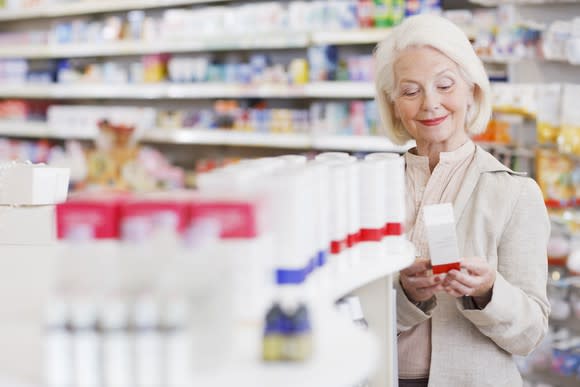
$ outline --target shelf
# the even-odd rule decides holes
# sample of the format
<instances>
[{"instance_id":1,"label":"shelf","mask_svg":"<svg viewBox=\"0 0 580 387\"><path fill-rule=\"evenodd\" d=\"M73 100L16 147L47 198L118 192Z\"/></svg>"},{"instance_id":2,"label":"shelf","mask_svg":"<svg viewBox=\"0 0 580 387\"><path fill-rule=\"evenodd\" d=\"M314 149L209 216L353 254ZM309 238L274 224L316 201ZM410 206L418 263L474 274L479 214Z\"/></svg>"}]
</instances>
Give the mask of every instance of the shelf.
<instances>
[{"instance_id":1,"label":"shelf","mask_svg":"<svg viewBox=\"0 0 580 387\"><path fill-rule=\"evenodd\" d=\"M312 303L312 312L314 355L307 363L279 363L265 364L260 361L260 347L261 329L260 324L246 324L236 327L231 347L233 352L226 362L217 368L198 373L191 386L200 385L211 387L237 386L242 387L270 386L283 387L352 387L372 373L379 360L379 346L374 336L362 330L332 308L332 304L326 299L319 299ZM46 294L51 285L59 253L56 248L47 256L46 248L17 247L16 251L10 250L1 263L8 269L3 271L2 288L7 302L10 294L19 294L26 303L8 303L8 308L2 312L3 320L0 341L2 345L0 368L0 384L12 387L41 387L43 343L40 321ZM29 281L12 280L27 271L41 252L44 259L33 273L28 273ZM13 348L19 349L15 354Z\"/></svg>"},{"instance_id":2,"label":"shelf","mask_svg":"<svg viewBox=\"0 0 580 387\"><path fill-rule=\"evenodd\" d=\"M0 48L0 58L25 58L32 59L89 57L142 55L147 54L243 50L305 48L311 45L324 44L346 45L365 44L375 44L382 40L388 33L389 29L355 29L353 30L304 32L306 31L271 31L266 34L233 35L229 34L200 37L196 39L169 41L158 40L154 41L126 41L104 42L91 44L83 43L32 45L5 45Z\"/></svg>"},{"instance_id":3,"label":"shelf","mask_svg":"<svg viewBox=\"0 0 580 387\"><path fill-rule=\"evenodd\" d=\"M331 299L337 300L359 288L374 281L397 272L411 265L415 258L415 249L411 242L406 240L401 254L388 254L385 256L378 255L371 257L361 257L361 264L355 267L351 267L346 271L341 271L337 268L328 268L334 272L338 272L338 277L335 286L330 290Z\"/></svg>"},{"instance_id":4,"label":"shelf","mask_svg":"<svg viewBox=\"0 0 580 387\"><path fill-rule=\"evenodd\" d=\"M160 129L147 131L144 136L143 141L148 142L182 144L197 144L216 145L239 146L249 146L275 148L306 149L311 148L312 144L309 135L303 134L275 134L243 132L225 130L181 129L168 130Z\"/></svg>"},{"instance_id":5,"label":"shelf","mask_svg":"<svg viewBox=\"0 0 580 387\"><path fill-rule=\"evenodd\" d=\"M42 138L53 138L54 136L52 132L44 122L9 121L3 120L5 121L0 121L0 134L3 136L21 137Z\"/></svg>"},{"instance_id":6,"label":"shelf","mask_svg":"<svg viewBox=\"0 0 580 387\"><path fill-rule=\"evenodd\" d=\"M412 144L398 146L391 143L388 139L378 136L322 135L317 135L294 133L279 133L273 134L235 131L231 130L191 129L153 129L146 132L141 141L152 143L160 143L202 145L242 146L291 149L345 150L352 151L377 151L404 152L414 145ZM0 121L0 136L58 139L91 139L95 137L87 133L81 134L65 133L50 129L45 123L10 121Z\"/></svg>"},{"instance_id":7,"label":"shelf","mask_svg":"<svg viewBox=\"0 0 580 387\"><path fill-rule=\"evenodd\" d=\"M386 28L367 28L369 29L346 30L323 31L313 32L310 39L312 44L335 44L339 45L356 44L374 44L383 40L389 33L390 29Z\"/></svg>"},{"instance_id":8,"label":"shelf","mask_svg":"<svg viewBox=\"0 0 580 387\"><path fill-rule=\"evenodd\" d=\"M548 1L538 0L511 0L507 1L489 0L468 0L472 3L481 5L485 6L494 7L505 4L511 4L521 6L549 6L555 4L577 4L579 0L552 0Z\"/></svg>"},{"instance_id":9,"label":"shelf","mask_svg":"<svg viewBox=\"0 0 580 387\"><path fill-rule=\"evenodd\" d=\"M406 145L395 145L385 137L377 136L363 136L341 135L314 135L312 139L312 148L324 150L326 149L330 150L367 151L374 151L378 152L382 151L387 152L405 152L409 149L414 146L413 141Z\"/></svg>"},{"instance_id":10,"label":"shelf","mask_svg":"<svg viewBox=\"0 0 580 387\"><path fill-rule=\"evenodd\" d=\"M121 1L117 0L98 0L86 1L81 1L58 4L50 4L43 6L15 9L0 9L0 21L14 21L30 19L45 18L79 15L126 11L134 9L147 9L185 6L190 5L222 2L226 2L229 0L191 0L187 1L183 0L125 0Z\"/></svg>"},{"instance_id":11,"label":"shelf","mask_svg":"<svg viewBox=\"0 0 580 387\"><path fill-rule=\"evenodd\" d=\"M104 84L86 83L64 84L4 84L0 92L0 98L6 97L11 98L66 99L193 99L218 98L358 98L374 98L374 87L372 83L362 82L318 82L304 85L294 85L274 84L253 86L249 85L239 85L228 83L192 83L188 84L168 83L134 84Z\"/></svg>"},{"instance_id":12,"label":"shelf","mask_svg":"<svg viewBox=\"0 0 580 387\"><path fill-rule=\"evenodd\" d=\"M267 49L305 48L310 44L307 33L270 32L266 35L251 34L234 36L230 35L213 35L207 38L199 38L195 40L171 41L125 41L96 43L92 44L82 43L60 44L5 46L0 48L0 58L26 58L30 59L95 57L104 56L117 56L140 55L160 53L171 53L194 52Z\"/></svg>"},{"instance_id":13,"label":"shelf","mask_svg":"<svg viewBox=\"0 0 580 387\"><path fill-rule=\"evenodd\" d=\"M287 387L318 387L322 386L337 387L348 387L358 384L372 373L378 361L378 346L371 335L365 332L332 310L326 309L317 317L314 313L313 328L315 332L314 341L315 352L311 361L303 364L264 364L259 361L259 353L255 344L259 337L249 330L244 336L244 344L239 346L231 361L225 366L210 373L196 381L196 385L219 387L236 385L242 387L266 386Z\"/></svg>"}]
</instances>

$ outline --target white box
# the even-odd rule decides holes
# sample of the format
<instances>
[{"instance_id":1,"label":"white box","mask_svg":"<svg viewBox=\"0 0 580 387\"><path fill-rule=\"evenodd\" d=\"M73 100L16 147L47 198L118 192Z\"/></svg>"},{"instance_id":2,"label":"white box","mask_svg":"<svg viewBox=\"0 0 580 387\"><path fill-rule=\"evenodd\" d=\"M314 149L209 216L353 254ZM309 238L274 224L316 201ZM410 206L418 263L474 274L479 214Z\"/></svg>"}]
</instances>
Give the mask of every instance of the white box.
<instances>
[{"instance_id":1,"label":"white box","mask_svg":"<svg viewBox=\"0 0 580 387\"><path fill-rule=\"evenodd\" d=\"M21 164L10 164L4 166L0 171L0 205L49 205L58 203L66 200L70 174L69 168L63 168L51 167L43 165Z\"/></svg>"},{"instance_id":2,"label":"white box","mask_svg":"<svg viewBox=\"0 0 580 387\"><path fill-rule=\"evenodd\" d=\"M428 205L423 208L423 214L426 228L429 247L432 270L434 274L445 273L453 269L460 270L460 258L454 219L453 208L449 202L444 204Z\"/></svg>"},{"instance_id":3,"label":"white box","mask_svg":"<svg viewBox=\"0 0 580 387\"><path fill-rule=\"evenodd\" d=\"M0 244L5 245L44 245L56 243L56 223L55 206L51 205L49 206L38 206L22 207L0 206Z\"/></svg>"}]
</instances>

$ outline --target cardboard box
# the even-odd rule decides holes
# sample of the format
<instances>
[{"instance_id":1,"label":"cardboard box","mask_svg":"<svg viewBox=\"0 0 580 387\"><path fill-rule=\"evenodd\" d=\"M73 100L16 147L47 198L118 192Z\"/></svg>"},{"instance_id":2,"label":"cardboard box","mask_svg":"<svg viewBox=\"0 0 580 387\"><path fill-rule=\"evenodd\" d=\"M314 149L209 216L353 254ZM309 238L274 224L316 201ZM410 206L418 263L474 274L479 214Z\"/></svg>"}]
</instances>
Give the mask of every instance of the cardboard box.
<instances>
[{"instance_id":1,"label":"cardboard box","mask_svg":"<svg viewBox=\"0 0 580 387\"><path fill-rule=\"evenodd\" d=\"M56 227L55 206L26 206L22 207L6 206L0 206L0 245L47 245L55 243L56 239Z\"/></svg>"},{"instance_id":2,"label":"cardboard box","mask_svg":"<svg viewBox=\"0 0 580 387\"><path fill-rule=\"evenodd\" d=\"M9 164L0 170L0 205L52 205L66 200L70 176L70 172L68 168L59 168L42 165L22 164Z\"/></svg>"}]
</instances>

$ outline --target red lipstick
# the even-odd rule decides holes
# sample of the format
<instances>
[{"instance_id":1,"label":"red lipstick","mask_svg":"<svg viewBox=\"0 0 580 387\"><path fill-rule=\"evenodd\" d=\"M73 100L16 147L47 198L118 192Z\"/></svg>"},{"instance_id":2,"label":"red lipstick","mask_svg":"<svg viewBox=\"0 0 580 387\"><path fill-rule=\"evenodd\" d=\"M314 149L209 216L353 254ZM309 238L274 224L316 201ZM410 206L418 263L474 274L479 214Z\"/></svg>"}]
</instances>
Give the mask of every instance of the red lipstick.
<instances>
[{"instance_id":1,"label":"red lipstick","mask_svg":"<svg viewBox=\"0 0 580 387\"><path fill-rule=\"evenodd\" d=\"M447 116L448 115L432 119L424 120L419 120L419 121L422 125L429 126L434 126L438 125L444 121L447 117Z\"/></svg>"}]
</instances>

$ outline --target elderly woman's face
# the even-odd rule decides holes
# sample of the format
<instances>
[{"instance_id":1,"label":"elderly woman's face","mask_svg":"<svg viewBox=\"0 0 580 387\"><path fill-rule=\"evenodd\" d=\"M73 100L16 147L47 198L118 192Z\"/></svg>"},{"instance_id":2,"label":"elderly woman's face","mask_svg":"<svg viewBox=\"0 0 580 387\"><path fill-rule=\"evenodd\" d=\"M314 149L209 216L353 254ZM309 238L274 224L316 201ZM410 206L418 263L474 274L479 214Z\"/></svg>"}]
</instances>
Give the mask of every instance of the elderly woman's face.
<instances>
[{"instance_id":1,"label":"elderly woman's face","mask_svg":"<svg viewBox=\"0 0 580 387\"><path fill-rule=\"evenodd\" d=\"M467 140L466 127L466 117L468 105L473 102L473 91L460 74L457 64L439 51L430 47L408 48L402 52L397 59L394 66L395 77L394 104L396 116L400 119L407 130L419 145L441 144L451 150L461 145Z\"/></svg>"}]
</instances>

